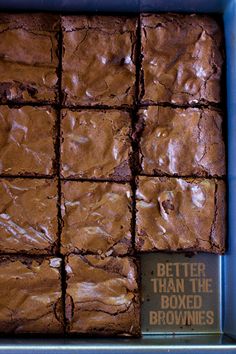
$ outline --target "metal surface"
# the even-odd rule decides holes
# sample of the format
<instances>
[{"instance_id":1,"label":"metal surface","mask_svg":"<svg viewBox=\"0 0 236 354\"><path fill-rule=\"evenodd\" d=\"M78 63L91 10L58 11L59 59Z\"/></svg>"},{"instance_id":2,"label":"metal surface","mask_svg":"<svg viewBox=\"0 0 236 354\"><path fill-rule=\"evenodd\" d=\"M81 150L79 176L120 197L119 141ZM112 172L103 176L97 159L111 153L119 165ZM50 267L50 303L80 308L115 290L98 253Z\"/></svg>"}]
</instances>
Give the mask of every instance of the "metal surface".
<instances>
[{"instance_id":1,"label":"metal surface","mask_svg":"<svg viewBox=\"0 0 236 354\"><path fill-rule=\"evenodd\" d=\"M144 336L140 339L112 339L108 340L102 339L56 339L42 338L0 339L0 352L4 353L20 354L27 353L31 354L62 353L84 353L88 354L93 353L99 354L110 353L173 353L236 353L236 282L235 278L236 264L236 139L236 0L213 0L209 1L203 0L50 0L0 0L0 10L24 10L31 11L40 10L63 11L86 11L91 12L104 11L134 12L145 11L211 12L222 13L224 21L226 45L227 77L227 111L228 133L228 199L229 251L222 257L223 284L222 289L220 284L215 294L219 296L221 288L223 292L223 301L221 301L223 316L222 330L227 335L183 335L171 336L158 335ZM221 267L219 258L215 272L219 276ZM215 330L219 330L219 321ZM220 275L218 280L222 279Z\"/></svg>"},{"instance_id":2,"label":"metal surface","mask_svg":"<svg viewBox=\"0 0 236 354\"><path fill-rule=\"evenodd\" d=\"M154 334L161 333L173 333L177 334L183 332L190 334L195 333L214 333L221 332L221 257L216 255L202 254L198 254L191 257L181 254L162 254L146 254L141 258L142 289L142 328L144 333Z\"/></svg>"},{"instance_id":3,"label":"metal surface","mask_svg":"<svg viewBox=\"0 0 236 354\"><path fill-rule=\"evenodd\" d=\"M224 353L234 353L235 346L232 340L226 336L218 335L198 335L192 336L188 335L168 336L145 336L140 339L87 339L48 340L36 340L3 340L0 349L0 353L23 354L27 354L31 353L36 354L43 354L50 353L57 354L84 353L89 354L94 353L98 354L111 353L133 354L134 353L189 353L193 354L201 352L202 353L222 353L222 349L224 346Z\"/></svg>"},{"instance_id":4,"label":"metal surface","mask_svg":"<svg viewBox=\"0 0 236 354\"><path fill-rule=\"evenodd\" d=\"M226 255L223 259L224 281L223 287L224 291L224 311L223 326L225 332L236 338L236 157L236 77L236 1L231 1L226 8L224 12L225 37L226 41L227 88L227 108L228 138L228 251Z\"/></svg>"}]
</instances>

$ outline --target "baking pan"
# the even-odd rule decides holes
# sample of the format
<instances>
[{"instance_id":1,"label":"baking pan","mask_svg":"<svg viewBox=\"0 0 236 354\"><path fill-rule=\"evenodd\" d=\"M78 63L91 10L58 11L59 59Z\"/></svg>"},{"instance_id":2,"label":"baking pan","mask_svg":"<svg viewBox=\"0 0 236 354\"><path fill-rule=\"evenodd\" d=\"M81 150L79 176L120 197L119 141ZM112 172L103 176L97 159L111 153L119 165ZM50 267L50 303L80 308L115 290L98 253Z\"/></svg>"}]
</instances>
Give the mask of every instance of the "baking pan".
<instances>
[{"instance_id":1,"label":"baking pan","mask_svg":"<svg viewBox=\"0 0 236 354\"><path fill-rule=\"evenodd\" d=\"M142 281L142 325L143 337L138 339L124 338L111 339L99 338L90 339L68 338L63 339L42 337L38 338L21 337L13 338L0 338L0 353L32 353L36 354L51 353L99 353L175 353L236 353L236 197L236 59L236 0L147 0L23 0L0 0L0 11L54 11L62 13L101 12L118 12L122 13L133 12L186 12L215 13L222 18L224 26L226 53L226 87L227 119L227 139L228 167L227 174L228 196L228 245L226 254L222 256L202 254L187 257L183 254L172 255L164 254L146 254L141 257ZM214 316L214 321L210 320L193 326L188 326L168 320L165 325L160 326L154 312L159 308L159 298L155 290L158 264L165 264L170 262L179 264L186 263L190 268L192 263L198 268L204 267L205 271L203 278L210 279L211 288L200 288L209 290L201 293L201 306L196 303L196 308L200 306L202 311L211 311ZM185 295L191 294L192 289L186 285ZM171 288L170 294L176 291Z\"/></svg>"}]
</instances>

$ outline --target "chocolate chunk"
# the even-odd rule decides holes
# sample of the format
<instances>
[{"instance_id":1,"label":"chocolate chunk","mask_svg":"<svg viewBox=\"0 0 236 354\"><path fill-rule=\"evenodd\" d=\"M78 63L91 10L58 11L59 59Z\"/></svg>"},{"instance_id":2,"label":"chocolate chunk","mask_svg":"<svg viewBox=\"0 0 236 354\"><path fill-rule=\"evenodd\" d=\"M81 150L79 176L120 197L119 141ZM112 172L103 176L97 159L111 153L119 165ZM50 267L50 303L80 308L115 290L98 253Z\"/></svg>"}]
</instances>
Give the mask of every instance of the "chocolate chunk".
<instances>
[{"instance_id":1,"label":"chocolate chunk","mask_svg":"<svg viewBox=\"0 0 236 354\"><path fill-rule=\"evenodd\" d=\"M207 16L197 15L163 14L142 14L141 19L142 43L142 72L140 85L141 99L142 103L170 103L178 105L184 105L200 103L219 103L221 99L220 86L221 75L223 59L222 56L222 34L219 26L213 18Z\"/></svg>"},{"instance_id":2,"label":"chocolate chunk","mask_svg":"<svg viewBox=\"0 0 236 354\"><path fill-rule=\"evenodd\" d=\"M102 105L112 106L133 105L134 101L135 81L135 54L136 32L137 21L135 18L104 16L66 16L62 17L63 35L63 63L62 86L66 105L81 105L85 106Z\"/></svg>"},{"instance_id":3,"label":"chocolate chunk","mask_svg":"<svg viewBox=\"0 0 236 354\"><path fill-rule=\"evenodd\" d=\"M131 189L129 185L125 184L93 182L86 182L68 181L62 183L62 205L63 225L61 241L63 253L74 252L90 253L108 255L124 255L132 251L131 238Z\"/></svg>"},{"instance_id":4,"label":"chocolate chunk","mask_svg":"<svg viewBox=\"0 0 236 354\"><path fill-rule=\"evenodd\" d=\"M61 260L58 258L34 259L11 257L0 257L0 327L1 333L49 333L54 334L59 333L63 333L63 322L62 324L63 314L61 308L61 283L60 276Z\"/></svg>"},{"instance_id":5,"label":"chocolate chunk","mask_svg":"<svg viewBox=\"0 0 236 354\"><path fill-rule=\"evenodd\" d=\"M54 109L48 106L42 107L34 107L26 106L19 108L10 108L7 106L0 106L0 174L5 175L29 175L33 176L38 175L53 175L55 171L54 170L55 148L54 150L55 134L55 129L56 113Z\"/></svg>"},{"instance_id":6,"label":"chocolate chunk","mask_svg":"<svg viewBox=\"0 0 236 354\"><path fill-rule=\"evenodd\" d=\"M155 251L159 250L172 251L202 251L220 254L224 252L225 246L226 223L225 212L226 208L225 193L225 182L212 179L182 179L159 177L139 177L138 188L136 194L136 207L137 211L136 220L136 247L138 251Z\"/></svg>"},{"instance_id":7,"label":"chocolate chunk","mask_svg":"<svg viewBox=\"0 0 236 354\"><path fill-rule=\"evenodd\" d=\"M131 151L131 142L130 138L131 126L131 120L129 114L126 112L115 110L85 110L73 111L65 109L62 112L61 166L61 175L66 178L70 177L74 178L107 179L122 181L130 180L131 176L130 164L129 163Z\"/></svg>"},{"instance_id":8,"label":"chocolate chunk","mask_svg":"<svg viewBox=\"0 0 236 354\"><path fill-rule=\"evenodd\" d=\"M200 109L196 108L180 109L175 109L167 107L149 107L139 112L139 119L143 124L144 128L141 134L140 145L140 160L143 173L150 175L205 176L223 176L226 172L225 148L222 130L222 114L214 109Z\"/></svg>"},{"instance_id":9,"label":"chocolate chunk","mask_svg":"<svg viewBox=\"0 0 236 354\"><path fill-rule=\"evenodd\" d=\"M57 215L57 185L55 181L39 179L0 179L0 198L1 202L0 207L0 252L10 253L48 254L52 253L57 244L57 234L58 230Z\"/></svg>"},{"instance_id":10,"label":"chocolate chunk","mask_svg":"<svg viewBox=\"0 0 236 354\"><path fill-rule=\"evenodd\" d=\"M52 103L57 101L57 85L58 79L56 71L58 67L58 55L57 32L59 32L59 16L46 14L30 14L30 16L25 14L0 14L0 102L5 103L10 101L19 103L30 102L45 102Z\"/></svg>"},{"instance_id":11,"label":"chocolate chunk","mask_svg":"<svg viewBox=\"0 0 236 354\"><path fill-rule=\"evenodd\" d=\"M133 259L128 257L110 257L102 258L98 256L84 256L72 255L67 258L66 264L67 282L67 319L69 321L68 330L71 333L75 333L104 336L104 335L135 336L140 335L140 304L137 279L137 268ZM68 310L73 309L73 314ZM73 306L70 305L73 301Z\"/></svg>"}]
</instances>

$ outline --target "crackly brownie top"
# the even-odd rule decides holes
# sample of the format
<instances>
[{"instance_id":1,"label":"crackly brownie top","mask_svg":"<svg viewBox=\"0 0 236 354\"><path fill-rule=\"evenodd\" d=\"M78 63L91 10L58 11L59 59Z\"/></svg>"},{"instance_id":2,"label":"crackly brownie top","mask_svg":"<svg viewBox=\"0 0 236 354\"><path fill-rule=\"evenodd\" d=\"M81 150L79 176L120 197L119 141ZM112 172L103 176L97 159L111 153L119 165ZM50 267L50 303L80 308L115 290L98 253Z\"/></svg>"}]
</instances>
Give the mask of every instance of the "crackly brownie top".
<instances>
[{"instance_id":1,"label":"crackly brownie top","mask_svg":"<svg viewBox=\"0 0 236 354\"><path fill-rule=\"evenodd\" d=\"M55 181L39 179L0 179L0 186L0 252L11 253L23 252L32 254L37 253L48 253L52 251L57 241L57 186Z\"/></svg>"},{"instance_id":2,"label":"crackly brownie top","mask_svg":"<svg viewBox=\"0 0 236 354\"><path fill-rule=\"evenodd\" d=\"M70 16L62 17L63 37L63 47L64 49L63 62L62 87L64 94L65 103L71 105L106 105L111 106L132 105L134 101L135 71L135 55L136 27L137 21L135 18L104 16L82 16L76 17Z\"/></svg>"},{"instance_id":3,"label":"crackly brownie top","mask_svg":"<svg viewBox=\"0 0 236 354\"><path fill-rule=\"evenodd\" d=\"M61 294L60 275L59 270L61 266L61 260L58 258L39 259L17 258L18 257L11 258L7 257L0 260L0 322L1 332L6 333L63 333L62 320L63 316L61 306Z\"/></svg>"},{"instance_id":4,"label":"crackly brownie top","mask_svg":"<svg viewBox=\"0 0 236 354\"><path fill-rule=\"evenodd\" d=\"M61 130L62 134L61 153L61 173L63 177L98 178L120 180L129 180L131 175L129 154L131 154L131 143L130 138L131 120L129 114L126 112L115 110L100 111L96 110L87 110L73 111L65 109L62 112L62 126Z\"/></svg>"},{"instance_id":5,"label":"crackly brownie top","mask_svg":"<svg viewBox=\"0 0 236 354\"><path fill-rule=\"evenodd\" d=\"M142 51L143 59L142 63L143 75L141 82L141 90L142 102L166 102L180 105L184 104L205 103L211 102L216 103L220 102L220 83L222 64L222 35L220 27L214 19L206 16L192 15L166 14L142 14L141 19L142 41Z\"/></svg>"},{"instance_id":6,"label":"crackly brownie top","mask_svg":"<svg viewBox=\"0 0 236 354\"><path fill-rule=\"evenodd\" d=\"M137 225L136 244L136 248L141 251L168 250L172 251L188 249L219 253L224 252L225 242L225 185L223 181L219 181L212 179L188 179L140 177L138 183L138 188L136 194L137 201L136 202L137 214L136 219Z\"/></svg>"},{"instance_id":7,"label":"crackly brownie top","mask_svg":"<svg viewBox=\"0 0 236 354\"><path fill-rule=\"evenodd\" d=\"M200 109L196 108L180 109L175 109L167 107L153 107L142 109L139 113L139 123L137 128L141 130L140 149L140 160L143 173L151 175L161 175L166 174L170 175L187 176L191 175L200 176L221 176L225 174L225 149L222 131L222 117L221 113L213 109Z\"/></svg>"},{"instance_id":8,"label":"crackly brownie top","mask_svg":"<svg viewBox=\"0 0 236 354\"><path fill-rule=\"evenodd\" d=\"M59 31L59 17L54 15L36 14L30 14L30 16L25 14L0 14L0 102L12 101L17 102L33 102L38 101L55 102L57 95L56 89L57 79L56 69L58 66L58 60L57 53L58 49L57 40L57 31Z\"/></svg>"},{"instance_id":9,"label":"crackly brownie top","mask_svg":"<svg viewBox=\"0 0 236 354\"><path fill-rule=\"evenodd\" d=\"M10 108L7 106L0 106L0 174L13 175L52 175L54 172L54 160L55 158L54 143L55 138L54 129L56 118L56 112L50 107L34 107L26 106L19 108Z\"/></svg>"},{"instance_id":10,"label":"crackly brownie top","mask_svg":"<svg viewBox=\"0 0 236 354\"><path fill-rule=\"evenodd\" d=\"M138 335L140 331L139 299L137 279L137 268L132 258L126 257L108 257L102 258L98 256L80 256L72 255L67 258L66 264L67 280L67 291L66 314L69 325L70 332L74 333L78 333L122 335Z\"/></svg>"},{"instance_id":11,"label":"crackly brownie top","mask_svg":"<svg viewBox=\"0 0 236 354\"><path fill-rule=\"evenodd\" d=\"M62 184L62 205L63 225L61 241L63 253L74 252L92 253L109 255L113 254L118 255L123 255L128 253L131 249L131 187L127 184L87 182L67 181Z\"/></svg>"}]
</instances>

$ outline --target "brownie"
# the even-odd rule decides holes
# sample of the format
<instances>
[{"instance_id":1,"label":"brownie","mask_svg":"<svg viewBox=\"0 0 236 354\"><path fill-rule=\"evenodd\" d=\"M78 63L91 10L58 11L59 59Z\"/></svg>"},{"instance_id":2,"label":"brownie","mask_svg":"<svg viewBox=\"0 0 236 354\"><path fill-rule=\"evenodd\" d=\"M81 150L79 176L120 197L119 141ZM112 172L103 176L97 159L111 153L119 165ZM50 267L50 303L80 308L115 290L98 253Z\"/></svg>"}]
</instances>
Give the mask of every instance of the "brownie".
<instances>
[{"instance_id":1,"label":"brownie","mask_svg":"<svg viewBox=\"0 0 236 354\"><path fill-rule=\"evenodd\" d=\"M105 105L115 107L115 106L130 105L134 104L135 78L135 54L136 32L137 21L136 18L105 16L62 16L63 40L63 55L62 64L63 68L62 79L62 88L64 95L64 101L66 105L78 105L82 106Z\"/></svg>"},{"instance_id":2,"label":"brownie","mask_svg":"<svg viewBox=\"0 0 236 354\"><path fill-rule=\"evenodd\" d=\"M168 178L140 177L138 183L136 207L137 211L136 220L137 224L136 229L136 249L139 251L153 251L162 250L171 251L182 250L203 251L220 254L224 252L225 246L225 225L226 221L225 214L226 207L225 196L225 184L222 180L206 179L195 179L191 178L185 179Z\"/></svg>"},{"instance_id":3,"label":"brownie","mask_svg":"<svg viewBox=\"0 0 236 354\"><path fill-rule=\"evenodd\" d=\"M131 187L127 184L122 184L112 183L67 181L62 183L62 208L63 224L61 240L62 249L62 253L77 252L110 255L124 255L132 251L131 236Z\"/></svg>"},{"instance_id":4,"label":"brownie","mask_svg":"<svg viewBox=\"0 0 236 354\"><path fill-rule=\"evenodd\" d=\"M0 175L29 175L33 176L42 175L53 175L55 167L55 151L54 147L55 135L55 128L56 114L53 108L48 106L42 107L34 107L26 106L19 108L11 108L7 106L0 106Z\"/></svg>"},{"instance_id":5,"label":"brownie","mask_svg":"<svg viewBox=\"0 0 236 354\"><path fill-rule=\"evenodd\" d=\"M62 125L61 129L62 133L61 146L61 173L62 177L103 179L122 180L129 180L131 176L130 164L131 144L130 134L131 132L131 120L128 112L116 110L85 110L73 111L65 109L62 112Z\"/></svg>"},{"instance_id":6,"label":"brownie","mask_svg":"<svg viewBox=\"0 0 236 354\"><path fill-rule=\"evenodd\" d=\"M139 301L137 268L134 259L127 257L108 257L102 258L98 256L88 255L89 256L70 255L66 261L67 284L66 309L66 317L69 324L68 329L69 333L74 333L104 336L104 335L135 336L140 335L140 306Z\"/></svg>"},{"instance_id":7,"label":"brownie","mask_svg":"<svg viewBox=\"0 0 236 354\"><path fill-rule=\"evenodd\" d=\"M26 102L55 102L57 99L57 86L58 78L56 73L58 66L58 58L57 31L59 31L59 16L47 14L12 14L2 14L0 16L0 102L7 102L9 101L21 103Z\"/></svg>"},{"instance_id":8,"label":"brownie","mask_svg":"<svg viewBox=\"0 0 236 354\"><path fill-rule=\"evenodd\" d=\"M159 14L143 14L141 17L141 38L142 66L141 85L140 90L142 103L169 103L180 105L214 103L219 103L221 99L220 87L220 83L223 59L222 58L222 35L220 27L213 18L201 15Z\"/></svg>"},{"instance_id":9,"label":"brownie","mask_svg":"<svg viewBox=\"0 0 236 354\"><path fill-rule=\"evenodd\" d=\"M54 334L59 333L63 333L63 326L62 324L63 318L61 302L61 286L60 273L61 261L59 258L37 259L11 257L0 257L0 333L49 333Z\"/></svg>"},{"instance_id":10,"label":"brownie","mask_svg":"<svg viewBox=\"0 0 236 354\"><path fill-rule=\"evenodd\" d=\"M169 175L188 176L192 175L197 176L222 176L226 174L225 165L225 149L222 131L222 117L221 113L213 109L200 109L196 108L180 109L175 109L168 107L157 107L153 106L141 110L139 114L139 121L137 130L141 129L140 150L140 160L142 173L149 175Z\"/></svg>"},{"instance_id":11,"label":"brownie","mask_svg":"<svg viewBox=\"0 0 236 354\"><path fill-rule=\"evenodd\" d=\"M0 179L0 252L9 253L45 254L53 252L57 244L57 234L58 230L57 219L57 185L55 181L40 179Z\"/></svg>"}]
</instances>

